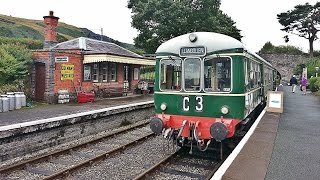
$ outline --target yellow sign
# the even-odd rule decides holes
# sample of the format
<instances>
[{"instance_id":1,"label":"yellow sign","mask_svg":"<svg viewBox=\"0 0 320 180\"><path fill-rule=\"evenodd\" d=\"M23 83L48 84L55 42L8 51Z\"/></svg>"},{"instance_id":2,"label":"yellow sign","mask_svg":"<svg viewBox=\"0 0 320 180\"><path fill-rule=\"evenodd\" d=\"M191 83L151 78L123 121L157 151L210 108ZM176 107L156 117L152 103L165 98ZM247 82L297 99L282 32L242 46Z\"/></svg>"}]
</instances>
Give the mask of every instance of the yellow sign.
<instances>
[{"instance_id":1,"label":"yellow sign","mask_svg":"<svg viewBox=\"0 0 320 180\"><path fill-rule=\"evenodd\" d=\"M68 64L61 64L61 80L73 80L74 76L74 65Z\"/></svg>"}]
</instances>

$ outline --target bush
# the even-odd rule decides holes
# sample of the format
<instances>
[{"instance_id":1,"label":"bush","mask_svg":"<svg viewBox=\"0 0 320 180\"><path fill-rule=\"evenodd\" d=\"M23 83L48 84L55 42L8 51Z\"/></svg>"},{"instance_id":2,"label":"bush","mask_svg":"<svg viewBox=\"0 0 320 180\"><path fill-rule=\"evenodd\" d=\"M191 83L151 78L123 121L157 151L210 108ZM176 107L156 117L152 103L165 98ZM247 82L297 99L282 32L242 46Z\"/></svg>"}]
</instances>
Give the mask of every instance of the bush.
<instances>
[{"instance_id":1,"label":"bush","mask_svg":"<svg viewBox=\"0 0 320 180\"><path fill-rule=\"evenodd\" d=\"M309 79L309 88L312 92L316 92L320 90L320 77L313 77Z\"/></svg>"},{"instance_id":2,"label":"bush","mask_svg":"<svg viewBox=\"0 0 320 180\"><path fill-rule=\"evenodd\" d=\"M14 84L5 84L7 85L0 86L0 94L6 94L8 92L15 92L19 91L18 85Z\"/></svg>"},{"instance_id":3,"label":"bush","mask_svg":"<svg viewBox=\"0 0 320 180\"><path fill-rule=\"evenodd\" d=\"M28 77L29 73L30 66L32 63L32 55L31 51L22 46L10 44L5 44L7 45L0 45L0 85L3 84L13 84L17 83L18 84L26 78Z\"/></svg>"},{"instance_id":4,"label":"bush","mask_svg":"<svg viewBox=\"0 0 320 180\"><path fill-rule=\"evenodd\" d=\"M26 38L15 38L1 37L0 35L0 45L2 45L11 44L24 46L29 49L42 49L43 47L43 42L39 40L35 40ZM1 32L1 28L0 30Z\"/></svg>"}]
</instances>

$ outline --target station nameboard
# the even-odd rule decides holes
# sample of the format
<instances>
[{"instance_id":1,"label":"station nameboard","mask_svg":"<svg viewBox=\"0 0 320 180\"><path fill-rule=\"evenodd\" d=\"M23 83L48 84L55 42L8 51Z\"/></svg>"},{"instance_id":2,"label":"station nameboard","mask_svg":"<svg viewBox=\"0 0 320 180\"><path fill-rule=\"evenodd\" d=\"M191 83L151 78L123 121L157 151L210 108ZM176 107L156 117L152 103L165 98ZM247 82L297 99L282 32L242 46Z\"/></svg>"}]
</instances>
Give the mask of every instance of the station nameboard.
<instances>
[{"instance_id":1,"label":"station nameboard","mask_svg":"<svg viewBox=\"0 0 320 180\"><path fill-rule=\"evenodd\" d=\"M269 112L274 112L283 113L283 91L268 91L267 102L267 109L265 109Z\"/></svg>"},{"instance_id":2,"label":"station nameboard","mask_svg":"<svg viewBox=\"0 0 320 180\"><path fill-rule=\"evenodd\" d=\"M62 56L58 57L55 57L55 62L60 63L68 62L68 56Z\"/></svg>"},{"instance_id":3,"label":"station nameboard","mask_svg":"<svg viewBox=\"0 0 320 180\"><path fill-rule=\"evenodd\" d=\"M73 80L74 76L74 65L72 64L61 64L61 80Z\"/></svg>"}]
</instances>

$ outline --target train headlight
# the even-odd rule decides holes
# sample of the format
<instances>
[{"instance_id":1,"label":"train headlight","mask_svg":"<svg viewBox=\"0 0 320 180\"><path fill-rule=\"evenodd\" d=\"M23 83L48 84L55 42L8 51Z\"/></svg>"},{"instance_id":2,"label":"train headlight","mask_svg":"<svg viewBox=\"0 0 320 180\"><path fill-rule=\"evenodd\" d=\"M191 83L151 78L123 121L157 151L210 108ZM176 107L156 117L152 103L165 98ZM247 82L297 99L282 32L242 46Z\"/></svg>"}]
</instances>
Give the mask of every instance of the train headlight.
<instances>
[{"instance_id":1,"label":"train headlight","mask_svg":"<svg viewBox=\"0 0 320 180\"><path fill-rule=\"evenodd\" d=\"M166 110L167 107L165 103L162 103L160 107L160 108L162 111Z\"/></svg>"},{"instance_id":2,"label":"train headlight","mask_svg":"<svg viewBox=\"0 0 320 180\"><path fill-rule=\"evenodd\" d=\"M221 111L222 114L228 114L229 110L227 106L222 106Z\"/></svg>"}]
</instances>

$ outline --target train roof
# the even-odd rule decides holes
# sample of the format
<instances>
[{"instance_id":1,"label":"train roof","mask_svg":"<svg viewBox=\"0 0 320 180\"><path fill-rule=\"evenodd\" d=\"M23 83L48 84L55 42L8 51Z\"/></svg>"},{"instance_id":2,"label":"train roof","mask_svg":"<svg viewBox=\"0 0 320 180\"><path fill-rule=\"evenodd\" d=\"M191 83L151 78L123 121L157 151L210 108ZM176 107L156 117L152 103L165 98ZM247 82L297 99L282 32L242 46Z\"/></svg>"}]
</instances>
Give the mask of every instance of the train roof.
<instances>
[{"instance_id":1,"label":"train roof","mask_svg":"<svg viewBox=\"0 0 320 180\"><path fill-rule=\"evenodd\" d=\"M250 51L245 47L243 43L236 39L232 37L223 34L211 32L192 32L194 33L190 33L178 36L169 40L165 42L159 46L156 52L156 54L161 53L170 53L179 54L180 52L181 47L195 47L200 46L207 45L211 45L206 47L207 52L214 52L223 50L236 49L242 49L270 66L272 65L255 53ZM196 42L191 42L189 38L190 34L195 34L197 38Z\"/></svg>"}]
</instances>

